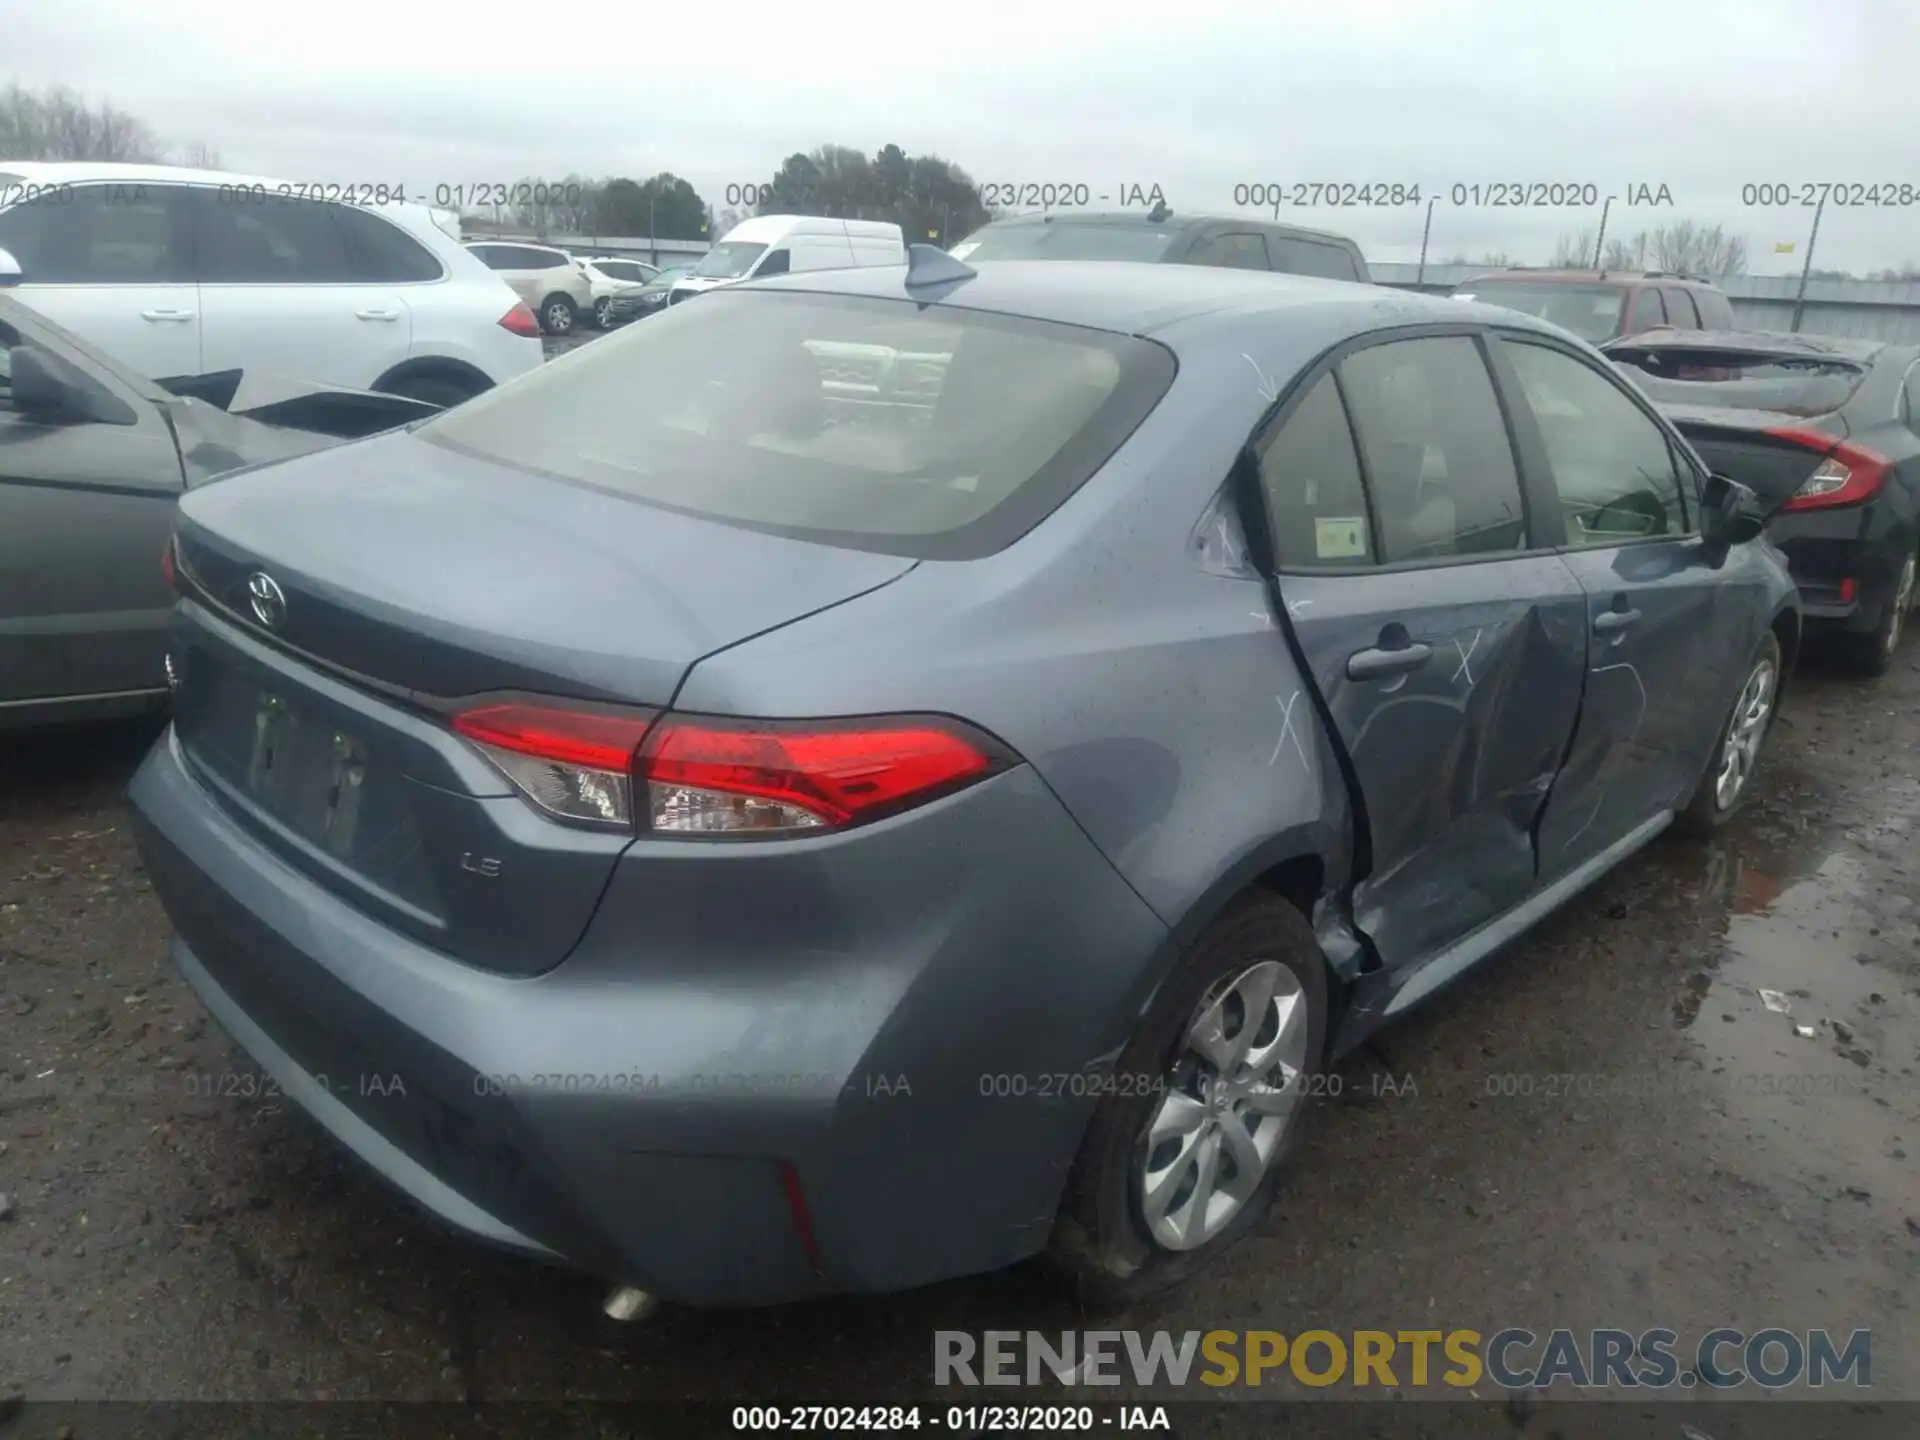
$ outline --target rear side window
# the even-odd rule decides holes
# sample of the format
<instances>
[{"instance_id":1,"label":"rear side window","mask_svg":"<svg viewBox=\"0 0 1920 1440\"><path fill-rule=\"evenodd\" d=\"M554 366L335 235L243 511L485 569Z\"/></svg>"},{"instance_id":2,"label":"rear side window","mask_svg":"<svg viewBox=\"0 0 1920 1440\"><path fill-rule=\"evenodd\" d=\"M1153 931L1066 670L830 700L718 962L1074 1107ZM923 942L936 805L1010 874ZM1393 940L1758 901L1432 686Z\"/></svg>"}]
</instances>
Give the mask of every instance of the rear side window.
<instances>
[{"instance_id":1,"label":"rear side window","mask_svg":"<svg viewBox=\"0 0 1920 1440\"><path fill-rule=\"evenodd\" d=\"M1688 291L1675 287L1669 287L1663 290L1670 323L1677 329L1701 329L1701 318Z\"/></svg>"},{"instance_id":2,"label":"rear side window","mask_svg":"<svg viewBox=\"0 0 1920 1440\"><path fill-rule=\"evenodd\" d=\"M1283 568L1366 566L1375 561L1370 522L1353 436L1335 380L1330 372L1322 376L1259 452L1259 470L1273 534L1275 555Z\"/></svg>"},{"instance_id":3,"label":"rear side window","mask_svg":"<svg viewBox=\"0 0 1920 1440\"><path fill-rule=\"evenodd\" d=\"M599 342L572 361L486 393L427 423L417 434L463 452L705 518L858 548L926 558L968 558L996 551L1038 523L1104 463L1166 392L1176 369L1171 353L1146 340L1072 326L860 297L722 289Z\"/></svg>"},{"instance_id":4,"label":"rear side window","mask_svg":"<svg viewBox=\"0 0 1920 1440\"><path fill-rule=\"evenodd\" d=\"M1360 278L1351 254L1343 248L1313 240L1269 233L1266 237L1266 243L1272 257L1272 268L1284 272L1314 277L1353 281Z\"/></svg>"},{"instance_id":5,"label":"rear side window","mask_svg":"<svg viewBox=\"0 0 1920 1440\"><path fill-rule=\"evenodd\" d=\"M201 197L198 266L202 283L319 283L351 281L357 277L349 255L344 230L333 221L333 206L312 200L273 196L257 199L242 189L233 195L209 193Z\"/></svg>"},{"instance_id":6,"label":"rear side window","mask_svg":"<svg viewBox=\"0 0 1920 1440\"><path fill-rule=\"evenodd\" d=\"M1672 448L1664 432L1609 378L1583 362L1542 345L1502 339L1546 448L1565 519L1568 544L1581 547L1610 546L1641 537L1684 535L1688 530Z\"/></svg>"},{"instance_id":7,"label":"rear side window","mask_svg":"<svg viewBox=\"0 0 1920 1440\"><path fill-rule=\"evenodd\" d=\"M404 283L436 280L443 274L440 260L398 225L367 209L349 206L330 206L335 224L344 232L356 277L370 283Z\"/></svg>"},{"instance_id":8,"label":"rear side window","mask_svg":"<svg viewBox=\"0 0 1920 1440\"><path fill-rule=\"evenodd\" d=\"M1639 331L1661 327L1667 323L1667 316L1661 302L1659 291L1651 286L1635 291L1629 307L1627 325L1628 331Z\"/></svg>"},{"instance_id":9,"label":"rear side window","mask_svg":"<svg viewBox=\"0 0 1920 1440\"><path fill-rule=\"evenodd\" d=\"M1378 548L1387 563L1514 551L1527 543L1517 468L1493 385L1477 344L1466 336L1399 340L1361 350L1339 363L1339 376L1357 436L1380 532Z\"/></svg>"},{"instance_id":10,"label":"rear side window","mask_svg":"<svg viewBox=\"0 0 1920 1440\"><path fill-rule=\"evenodd\" d=\"M1185 263L1263 271L1269 269L1268 255L1261 236L1245 231L1213 235L1203 240L1185 257Z\"/></svg>"},{"instance_id":11,"label":"rear side window","mask_svg":"<svg viewBox=\"0 0 1920 1440\"><path fill-rule=\"evenodd\" d=\"M27 283L129 285L190 282L190 211L186 192L179 187L137 183L117 183L74 187L12 207L0 215L0 247L12 253L21 266Z\"/></svg>"}]
</instances>

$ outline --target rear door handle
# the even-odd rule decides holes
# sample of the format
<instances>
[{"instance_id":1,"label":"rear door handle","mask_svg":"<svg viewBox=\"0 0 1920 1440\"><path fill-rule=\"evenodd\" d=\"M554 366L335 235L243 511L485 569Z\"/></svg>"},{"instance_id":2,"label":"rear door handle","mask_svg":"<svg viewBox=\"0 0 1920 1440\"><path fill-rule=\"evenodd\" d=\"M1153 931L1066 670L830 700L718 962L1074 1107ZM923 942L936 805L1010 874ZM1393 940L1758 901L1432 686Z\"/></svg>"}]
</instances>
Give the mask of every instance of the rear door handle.
<instances>
[{"instance_id":1,"label":"rear door handle","mask_svg":"<svg viewBox=\"0 0 1920 1440\"><path fill-rule=\"evenodd\" d=\"M1417 642L1406 646L1392 649L1371 648L1356 652L1349 657L1346 669L1347 677L1354 680L1365 680L1406 673L1423 666L1430 659L1431 647L1426 644Z\"/></svg>"},{"instance_id":2,"label":"rear door handle","mask_svg":"<svg viewBox=\"0 0 1920 1440\"><path fill-rule=\"evenodd\" d=\"M1627 629L1641 618L1639 610L1633 609L1611 609L1602 612L1594 618L1592 629L1597 633L1610 633Z\"/></svg>"},{"instance_id":3,"label":"rear door handle","mask_svg":"<svg viewBox=\"0 0 1920 1440\"><path fill-rule=\"evenodd\" d=\"M357 318L370 321L394 321L399 318L398 313L392 310L378 309L363 309L356 312Z\"/></svg>"},{"instance_id":4,"label":"rear door handle","mask_svg":"<svg viewBox=\"0 0 1920 1440\"><path fill-rule=\"evenodd\" d=\"M155 310L141 311L142 318L151 322L171 322L182 323L192 321L195 317L194 312L179 310Z\"/></svg>"}]
</instances>

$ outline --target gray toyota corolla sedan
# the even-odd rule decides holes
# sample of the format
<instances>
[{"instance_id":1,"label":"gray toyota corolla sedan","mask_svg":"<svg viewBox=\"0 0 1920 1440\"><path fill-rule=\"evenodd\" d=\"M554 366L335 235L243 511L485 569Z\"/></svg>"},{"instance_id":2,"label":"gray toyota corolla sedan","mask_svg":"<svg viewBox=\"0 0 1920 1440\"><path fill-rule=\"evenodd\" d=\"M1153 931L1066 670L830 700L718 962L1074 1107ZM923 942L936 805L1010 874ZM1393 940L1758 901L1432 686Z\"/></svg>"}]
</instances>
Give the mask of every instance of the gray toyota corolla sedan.
<instances>
[{"instance_id":1,"label":"gray toyota corolla sedan","mask_svg":"<svg viewBox=\"0 0 1920 1440\"><path fill-rule=\"evenodd\" d=\"M675 1301L728 1305L909 1286L1050 1254L1096 1299L1128 1299L1181 1278L1228 1248L1274 1202L1319 1070L1681 819L1711 829L1740 806L1799 640L1797 601L1749 491L1715 476L1597 351L1515 311L1275 274L1115 264L966 266L918 246L909 267L788 276L681 306L412 428L188 492L174 543L176 718L132 785L147 866L178 933L172 953L215 1017L291 1097L402 1192L469 1234Z\"/></svg>"}]
</instances>

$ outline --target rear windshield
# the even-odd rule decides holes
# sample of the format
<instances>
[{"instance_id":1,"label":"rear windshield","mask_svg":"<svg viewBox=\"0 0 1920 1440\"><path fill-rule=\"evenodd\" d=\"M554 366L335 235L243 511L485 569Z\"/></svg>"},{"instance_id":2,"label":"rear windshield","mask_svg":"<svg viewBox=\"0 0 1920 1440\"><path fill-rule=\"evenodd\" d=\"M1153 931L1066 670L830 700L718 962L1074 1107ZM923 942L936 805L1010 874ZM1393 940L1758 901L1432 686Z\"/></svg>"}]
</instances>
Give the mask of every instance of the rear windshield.
<instances>
[{"instance_id":1,"label":"rear windshield","mask_svg":"<svg viewBox=\"0 0 1920 1440\"><path fill-rule=\"evenodd\" d=\"M693 268L693 274L703 278L735 279L744 276L767 247L763 244L747 242L723 241L712 248Z\"/></svg>"},{"instance_id":2,"label":"rear windshield","mask_svg":"<svg viewBox=\"0 0 1920 1440\"><path fill-rule=\"evenodd\" d=\"M456 450L706 518L858 548L926 558L966 558L992 552L1030 529L1100 466L1166 392L1176 366L1169 352L1151 342L1101 331L884 299L728 289L610 336L427 422L417 433Z\"/></svg>"},{"instance_id":3,"label":"rear windshield","mask_svg":"<svg viewBox=\"0 0 1920 1440\"><path fill-rule=\"evenodd\" d=\"M1071 220L986 227L952 249L955 256L970 262L984 260L1057 260L1158 262L1172 244L1173 232L1142 222L1135 224L1076 223Z\"/></svg>"},{"instance_id":4,"label":"rear windshield","mask_svg":"<svg viewBox=\"0 0 1920 1440\"><path fill-rule=\"evenodd\" d=\"M1590 343L1599 343L1619 333L1624 288L1615 286L1524 282L1488 279L1465 282L1454 290L1453 295L1520 311L1559 326Z\"/></svg>"},{"instance_id":5,"label":"rear windshield","mask_svg":"<svg viewBox=\"0 0 1920 1440\"><path fill-rule=\"evenodd\" d=\"M1678 347L1612 350L1607 353L1655 402L1774 411L1804 417L1823 415L1846 406L1868 372L1863 365L1829 357L1789 356Z\"/></svg>"}]
</instances>

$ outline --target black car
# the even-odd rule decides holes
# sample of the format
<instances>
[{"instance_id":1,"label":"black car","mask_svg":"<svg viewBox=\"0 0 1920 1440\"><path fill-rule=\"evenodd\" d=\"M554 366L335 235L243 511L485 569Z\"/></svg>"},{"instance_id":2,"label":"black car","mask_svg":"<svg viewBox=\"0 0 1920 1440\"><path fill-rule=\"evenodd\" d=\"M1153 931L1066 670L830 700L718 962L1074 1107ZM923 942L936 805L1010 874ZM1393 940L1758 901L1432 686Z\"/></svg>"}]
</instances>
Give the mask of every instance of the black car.
<instances>
[{"instance_id":1,"label":"black car","mask_svg":"<svg viewBox=\"0 0 1920 1440\"><path fill-rule=\"evenodd\" d=\"M1809 635L1825 632L1828 644L1867 675L1888 669L1913 604L1920 530L1920 347L1782 332L1645 333L1604 347L1684 433L1714 470L1744 483L1779 512L1769 525L1769 537L1784 551L1801 592Z\"/></svg>"},{"instance_id":2,"label":"black car","mask_svg":"<svg viewBox=\"0 0 1920 1440\"><path fill-rule=\"evenodd\" d=\"M1062 212L997 219L968 236L950 252L969 264L1002 260L1102 260L1171 263L1272 271L1371 284L1364 259L1355 241L1337 234L1237 216L1184 215L1157 205L1152 211Z\"/></svg>"}]
</instances>

